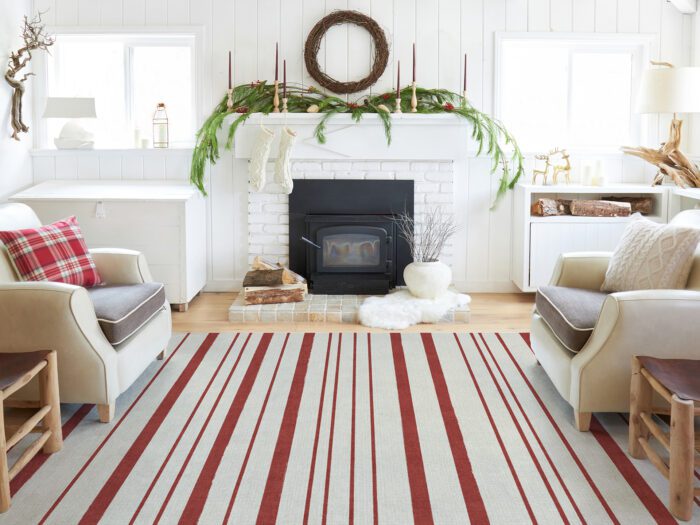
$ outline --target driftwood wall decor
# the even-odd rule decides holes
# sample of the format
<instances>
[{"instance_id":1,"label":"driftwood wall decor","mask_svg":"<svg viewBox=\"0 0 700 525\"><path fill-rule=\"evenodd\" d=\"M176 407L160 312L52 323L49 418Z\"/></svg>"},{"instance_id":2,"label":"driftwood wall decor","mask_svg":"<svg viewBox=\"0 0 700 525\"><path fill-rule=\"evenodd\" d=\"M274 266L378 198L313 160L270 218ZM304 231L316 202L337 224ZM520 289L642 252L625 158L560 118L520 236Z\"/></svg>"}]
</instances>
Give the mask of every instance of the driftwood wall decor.
<instances>
[{"instance_id":1,"label":"driftwood wall decor","mask_svg":"<svg viewBox=\"0 0 700 525\"><path fill-rule=\"evenodd\" d=\"M10 53L8 61L8 68L5 74L5 79L13 90L12 99L11 115L12 138L19 141L19 133L25 133L29 131L29 127L24 123L22 113L22 100L25 90L25 83L29 76L35 73L21 73L32 58L32 52L36 50L46 50L56 42L54 38L46 34L45 26L42 22L41 13L39 13L31 20L25 15L21 37L25 45L15 52Z\"/></svg>"}]
</instances>

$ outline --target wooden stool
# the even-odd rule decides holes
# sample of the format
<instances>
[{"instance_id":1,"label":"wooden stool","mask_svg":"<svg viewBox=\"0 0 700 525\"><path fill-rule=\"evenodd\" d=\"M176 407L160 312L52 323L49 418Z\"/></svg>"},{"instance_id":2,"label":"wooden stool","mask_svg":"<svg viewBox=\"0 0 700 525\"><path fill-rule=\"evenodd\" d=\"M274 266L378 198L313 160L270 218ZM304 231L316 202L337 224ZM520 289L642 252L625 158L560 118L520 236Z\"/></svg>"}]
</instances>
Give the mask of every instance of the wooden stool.
<instances>
[{"instance_id":1,"label":"wooden stool","mask_svg":"<svg viewBox=\"0 0 700 525\"><path fill-rule=\"evenodd\" d=\"M675 517L686 521L692 518L693 496L700 496L700 488L693 487L694 470L700 463L695 454L699 444L695 439L694 417L700 415L700 406L695 406L700 399L700 360L668 359L658 359L650 357L633 357L629 441L629 454L638 459L648 458L670 482L670 511ZM670 432L666 434L653 420L653 414L671 415ZM650 434L669 452L668 464L653 450L649 443ZM671 405L670 409L652 406L652 398L655 391Z\"/></svg>"},{"instance_id":2,"label":"wooden stool","mask_svg":"<svg viewBox=\"0 0 700 525\"><path fill-rule=\"evenodd\" d=\"M0 353L0 513L8 510L11 504L10 482L27 463L43 448L44 453L50 454L59 451L62 447L62 438L56 351L37 351L25 353ZM6 438L4 407L17 408L39 408L37 412L14 428L14 433ZM40 402L11 400L7 398L24 386L38 374L39 376ZM41 436L24 451L12 468L8 467L7 452L30 432L42 432Z\"/></svg>"}]
</instances>

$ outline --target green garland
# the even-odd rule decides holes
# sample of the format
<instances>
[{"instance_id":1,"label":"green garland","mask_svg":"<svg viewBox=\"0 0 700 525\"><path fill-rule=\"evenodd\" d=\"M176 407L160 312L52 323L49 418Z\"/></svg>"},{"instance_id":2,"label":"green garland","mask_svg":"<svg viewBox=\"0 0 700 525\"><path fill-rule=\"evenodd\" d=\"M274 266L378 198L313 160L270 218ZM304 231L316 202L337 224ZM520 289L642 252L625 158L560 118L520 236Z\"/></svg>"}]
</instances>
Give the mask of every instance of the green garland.
<instances>
[{"instance_id":1,"label":"green garland","mask_svg":"<svg viewBox=\"0 0 700 525\"><path fill-rule=\"evenodd\" d=\"M492 158L491 173L496 173L501 167L501 174L496 200L503 196L508 189L512 189L524 172L522 154L514 138L501 122L476 109L460 95L443 89L416 88L418 114L454 113L466 119L472 126L472 137L478 145L477 155L485 153ZM233 90L233 111L227 109L227 95L222 99L197 133L189 180L205 195L204 178L207 163L215 164L220 156L220 147L217 135L228 115L237 115L229 126L225 149L232 150L237 128L254 113L270 114L273 109L274 86L263 82L236 86ZM289 113L305 113L312 104L318 107L318 113L323 115L314 132L319 143L323 144L326 140L325 132L328 121L332 116L343 113L350 113L354 121L359 122L366 113L378 114L384 126L387 143L391 144L391 113L386 110L395 104L395 91L365 98L363 103L348 102L338 97L326 94L313 87L305 88L297 84L287 84L288 109ZM401 90L402 108L403 112L410 112L411 86ZM506 152L506 148L511 149L510 153Z\"/></svg>"}]
</instances>

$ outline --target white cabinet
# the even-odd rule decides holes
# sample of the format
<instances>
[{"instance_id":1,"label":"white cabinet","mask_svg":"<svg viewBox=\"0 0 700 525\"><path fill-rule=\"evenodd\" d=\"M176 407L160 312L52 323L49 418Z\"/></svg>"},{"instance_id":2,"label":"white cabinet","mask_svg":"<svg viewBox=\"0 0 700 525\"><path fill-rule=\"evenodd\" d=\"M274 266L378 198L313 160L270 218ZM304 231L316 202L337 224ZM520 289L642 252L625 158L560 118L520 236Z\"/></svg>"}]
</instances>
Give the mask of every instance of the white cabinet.
<instances>
[{"instance_id":1,"label":"white cabinet","mask_svg":"<svg viewBox=\"0 0 700 525\"><path fill-rule=\"evenodd\" d=\"M653 211L647 218L666 223L668 211L668 187L625 184L600 187L569 185L543 186L526 184L520 184L515 187L513 225L513 253L511 271L513 281L522 291L534 291L540 286L548 284L560 253L587 251L612 251L617 245L626 225L631 220L627 217L596 217L562 216L543 217L531 216L531 205L540 198L567 199L597 199L613 196L651 196L654 203Z\"/></svg>"},{"instance_id":2,"label":"white cabinet","mask_svg":"<svg viewBox=\"0 0 700 525\"><path fill-rule=\"evenodd\" d=\"M139 181L52 181L39 184L12 196L10 200L31 206L44 224L72 215L76 215L89 248L113 247L133 249L144 253L154 279L165 284L166 296L169 302L184 309L191 299L201 291L206 282L206 213L205 200L197 190L186 184Z\"/></svg>"}]
</instances>

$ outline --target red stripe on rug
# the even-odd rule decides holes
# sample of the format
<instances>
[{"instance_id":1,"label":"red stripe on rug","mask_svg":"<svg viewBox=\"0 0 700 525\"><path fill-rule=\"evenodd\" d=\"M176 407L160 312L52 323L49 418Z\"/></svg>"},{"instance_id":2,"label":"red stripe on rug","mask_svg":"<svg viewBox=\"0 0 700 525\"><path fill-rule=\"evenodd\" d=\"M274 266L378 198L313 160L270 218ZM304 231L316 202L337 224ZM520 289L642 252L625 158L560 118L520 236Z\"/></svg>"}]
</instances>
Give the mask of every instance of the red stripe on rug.
<instances>
[{"instance_id":1,"label":"red stripe on rug","mask_svg":"<svg viewBox=\"0 0 700 525\"><path fill-rule=\"evenodd\" d=\"M320 430L321 426L327 376L332 338L332 334L328 334L328 342L323 376L319 402L319 406L311 461L308 479L304 514L303 523L307 525L309 520L310 506L317 453L320 436Z\"/></svg>"},{"instance_id":2,"label":"red stripe on rug","mask_svg":"<svg viewBox=\"0 0 700 525\"><path fill-rule=\"evenodd\" d=\"M351 423L350 463L349 505L349 525L354 525L354 501L355 479L355 453L356 415L356 363L357 341L357 333L353 333L353 351L352 380Z\"/></svg>"},{"instance_id":3,"label":"red stripe on rug","mask_svg":"<svg viewBox=\"0 0 700 525\"><path fill-rule=\"evenodd\" d=\"M478 383L476 377L468 360L463 347L456 333L453 335L456 341L472 381L491 426L508 466L515 484L520 494L529 516L533 523L537 523L535 516L513 464L505 446L502 438L498 430L490 410Z\"/></svg>"},{"instance_id":4,"label":"red stripe on rug","mask_svg":"<svg viewBox=\"0 0 700 525\"><path fill-rule=\"evenodd\" d=\"M223 366L241 333L237 333L227 349L202 393L183 426L176 439L172 445L160 467L149 486L141 500L129 523L133 525L163 472L185 433L188 429L191 422Z\"/></svg>"},{"instance_id":5,"label":"red stripe on rug","mask_svg":"<svg viewBox=\"0 0 700 525\"><path fill-rule=\"evenodd\" d=\"M283 486L287 468L301 400L303 393L314 336L314 333L306 333L304 336L295 372L293 378L279 433L261 502L257 520L258 525L272 524L276 522Z\"/></svg>"},{"instance_id":6,"label":"red stripe on rug","mask_svg":"<svg viewBox=\"0 0 700 525\"><path fill-rule=\"evenodd\" d=\"M376 445L375 434L374 405L373 380L371 349L371 334L367 333L367 344L369 387L370 432L371 442L372 487L373 513L373 524L378 525L378 502L377 479Z\"/></svg>"},{"instance_id":7,"label":"red stripe on rug","mask_svg":"<svg viewBox=\"0 0 700 525\"><path fill-rule=\"evenodd\" d=\"M407 465L414 521L421 524L433 524L433 518L423 461L410 386L401 337L400 333L394 333L390 335L402 424L403 436Z\"/></svg>"},{"instance_id":8,"label":"red stripe on rug","mask_svg":"<svg viewBox=\"0 0 700 525\"><path fill-rule=\"evenodd\" d=\"M479 333L480 337L495 366L523 417L526 423L559 483L581 522L585 522L585 518L575 501L568 487L565 483L560 473L543 443L542 442L530 419L515 393L515 392L495 357L484 337L483 333ZM487 366L490 371L490 365Z\"/></svg>"},{"instance_id":9,"label":"red stripe on rug","mask_svg":"<svg viewBox=\"0 0 700 525\"><path fill-rule=\"evenodd\" d=\"M11 492L14 497L22 487L41 467L52 455L50 454L41 454L35 456L12 480L10 484ZM94 407L94 404L84 404L80 406L62 426L62 434L64 441L78 425Z\"/></svg>"},{"instance_id":10,"label":"red stripe on rug","mask_svg":"<svg viewBox=\"0 0 700 525\"><path fill-rule=\"evenodd\" d=\"M508 400L483 353L479 344L473 332L471 336L479 354L488 372L517 431L520 436L522 442L526 448L537 471L558 512L564 523L570 523L557 497L552 488L550 483L525 434Z\"/></svg>"},{"instance_id":11,"label":"red stripe on rug","mask_svg":"<svg viewBox=\"0 0 700 525\"><path fill-rule=\"evenodd\" d=\"M96 523L100 520L158 430L195 373L198 369L204 358L219 334L208 334L181 374L172 386L117 466L84 514L79 523L85 525Z\"/></svg>"},{"instance_id":12,"label":"red stripe on rug","mask_svg":"<svg viewBox=\"0 0 700 525\"><path fill-rule=\"evenodd\" d=\"M485 507L471 464L464 440L450 396L449 391L437 353L432 335L424 332L421 336L441 412L462 492L471 523L488 523L489 519Z\"/></svg>"},{"instance_id":13,"label":"red stripe on rug","mask_svg":"<svg viewBox=\"0 0 700 525\"><path fill-rule=\"evenodd\" d=\"M129 414L149 389L160 374L177 353L191 333L187 333L151 379L115 425L65 488L39 522L40 525L46 522L47 519L71 489L109 440L116 431L126 419Z\"/></svg>"},{"instance_id":14,"label":"red stripe on rug","mask_svg":"<svg viewBox=\"0 0 700 525\"><path fill-rule=\"evenodd\" d=\"M616 467L636 494L639 499L653 517L657 524L675 524L677 523L668 510L655 493L649 486L627 456L594 415L591 420L590 431Z\"/></svg>"},{"instance_id":15,"label":"red stripe on rug","mask_svg":"<svg viewBox=\"0 0 700 525\"><path fill-rule=\"evenodd\" d=\"M571 445L554 419L549 410L525 374L520 365L514 357L499 333L496 335L505 351L516 368L536 400L552 426L594 493L606 511L613 523L618 524L620 523L609 505ZM529 345L529 337L525 340Z\"/></svg>"},{"instance_id":16,"label":"red stripe on rug","mask_svg":"<svg viewBox=\"0 0 700 525\"><path fill-rule=\"evenodd\" d=\"M250 456L258 434L259 429L267 407L271 393L275 383L282 359L289 340L290 334L288 333L285 337L276 365L262 405L253 432L249 441L244 460L239 471L232 495L229 501L224 519L222 523L225 524L229 522L230 515L243 479Z\"/></svg>"},{"instance_id":17,"label":"red stripe on rug","mask_svg":"<svg viewBox=\"0 0 700 525\"><path fill-rule=\"evenodd\" d=\"M521 332L520 334L522 338L525 342L530 350L532 351L531 340L531 334L528 332Z\"/></svg>"},{"instance_id":18,"label":"red stripe on rug","mask_svg":"<svg viewBox=\"0 0 700 525\"><path fill-rule=\"evenodd\" d=\"M267 350L270 344L273 334L264 333L232 401L229 409L190 495L179 521L181 525L199 522L200 518L215 476L224 453L228 445L252 388L256 379Z\"/></svg>"},{"instance_id":19,"label":"red stripe on rug","mask_svg":"<svg viewBox=\"0 0 700 525\"><path fill-rule=\"evenodd\" d=\"M327 521L328 500L333 452L335 425L335 420L336 412L339 377L340 358L342 339L342 334L339 333L336 357L336 363L332 404L327 460L325 477L322 516L322 525L326 525Z\"/></svg>"},{"instance_id":20,"label":"red stripe on rug","mask_svg":"<svg viewBox=\"0 0 700 525\"><path fill-rule=\"evenodd\" d=\"M157 524L160 520L182 478L184 473L216 410L238 366L253 334L249 333L232 367L203 424L200 430L176 476L153 522Z\"/></svg>"}]
</instances>

